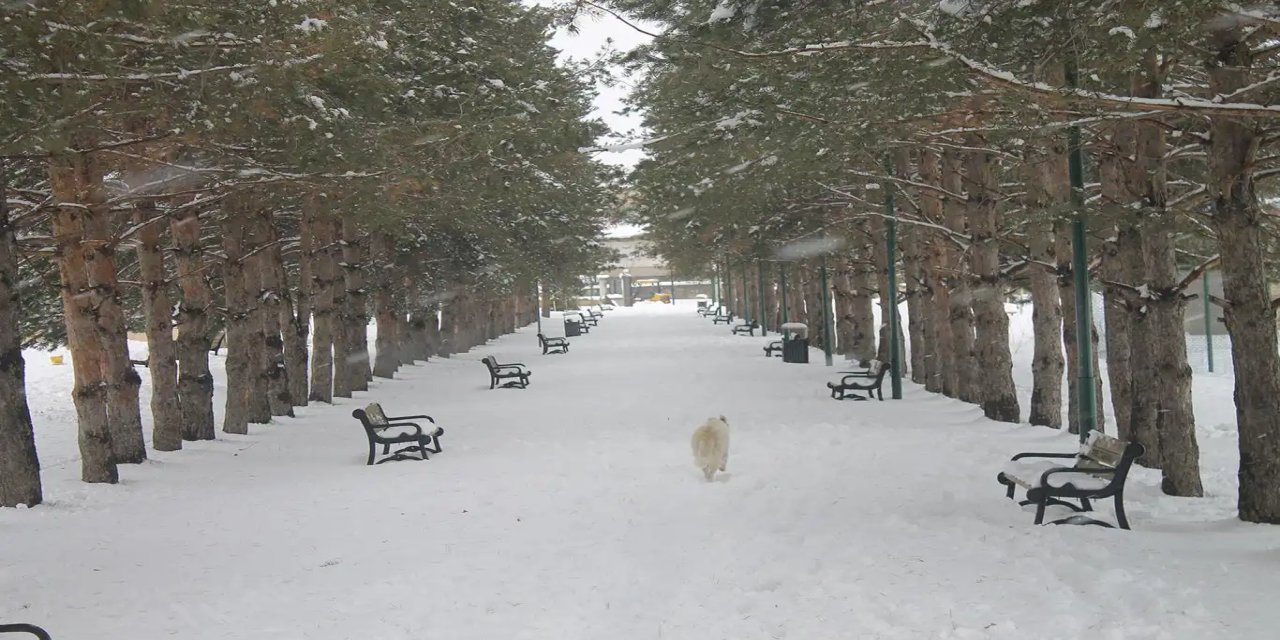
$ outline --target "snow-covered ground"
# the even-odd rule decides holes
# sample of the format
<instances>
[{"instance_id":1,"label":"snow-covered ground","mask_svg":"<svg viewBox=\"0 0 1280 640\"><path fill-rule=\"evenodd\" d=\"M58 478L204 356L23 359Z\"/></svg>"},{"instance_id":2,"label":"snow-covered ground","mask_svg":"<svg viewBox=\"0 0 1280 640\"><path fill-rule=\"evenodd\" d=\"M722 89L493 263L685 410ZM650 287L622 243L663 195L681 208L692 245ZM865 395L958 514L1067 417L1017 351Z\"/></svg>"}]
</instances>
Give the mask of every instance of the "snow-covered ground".
<instances>
[{"instance_id":1,"label":"snow-covered ground","mask_svg":"<svg viewBox=\"0 0 1280 640\"><path fill-rule=\"evenodd\" d=\"M1127 504L1134 531L1031 525L1031 515L1005 499L994 478L1011 452L1074 447L1070 436L1036 428L991 423L974 408L908 386L903 402L833 402L822 384L833 375L817 353L808 367L763 358L761 338L737 337L692 313L692 306L649 305L612 312L588 335L573 339L571 355L539 356L532 326L464 355L412 368L337 406L314 406L246 436L224 436L123 470L118 487L78 483L69 367L51 367L45 354L29 353L32 399L49 503L33 510L0 510L0 619L46 625L56 638L327 639L880 638L1270 638L1275 636L1280 537L1274 528L1234 520L1235 437L1228 376L1197 377L1196 398L1209 498L1181 499L1161 495L1156 474L1141 469L1131 479ZM395 413L430 413L445 427L444 452L428 462L362 466L367 444L349 411L373 400ZM687 438L701 420L723 412L734 428L728 477L708 485L693 466ZM530 389L489 391L481 356L526 362L534 371ZM1015 316L1016 376L1027 382L1030 353L1022 316Z\"/></svg>"}]
</instances>

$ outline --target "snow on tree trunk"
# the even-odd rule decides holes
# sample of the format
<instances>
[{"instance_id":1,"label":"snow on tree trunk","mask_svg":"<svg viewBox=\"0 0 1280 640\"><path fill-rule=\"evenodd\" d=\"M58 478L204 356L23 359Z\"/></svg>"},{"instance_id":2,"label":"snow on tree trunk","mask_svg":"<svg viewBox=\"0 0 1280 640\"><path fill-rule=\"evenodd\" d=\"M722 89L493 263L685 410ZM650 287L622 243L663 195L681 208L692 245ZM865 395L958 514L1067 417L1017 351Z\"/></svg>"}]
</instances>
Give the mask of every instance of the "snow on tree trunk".
<instances>
[{"instance_id":1,"label":"snow on tree trunk","mask_svg":"<svg viewBox=\"0 0 1280 640\"><path fill-rule=\"evenodd\" d=\"M255 329L251 320L253 300L246 286L246 255L251 245L250 230L253 220L245 209L246 203L234 197L228 200L222 227L222 238L224 254L223 283L226 310L224 320L227 347L226 366L226 398L222 430L226 433L247 434L252 411L252 397L259 382L256 375L257 344L254 339Z\"/></svg>"},{"instance_id":2,"label":"snow on tree trunk","mask_svg":"<svg viewBox=\"0 0 1280 640\"><path fill-rule=\"evenodd\" d=\"M258 302L260 312L263 340L262 347L267 398L270 415L293 417L294 413L284 346L283 333L290 330L285 317L293 315L285 308L287 283L284 279L283 256L273 215L270 209L265 208L258 212L258 225L261 229L265 246L257 258L262 292Z\"/></svg>"},{"instance_id":3,"label":"snow on tree trunk","mask_svg":"<svg viewBox=\"0 0 1280 640\"><path fill-rule=\"evenodd\" d=\"M52 220L68 344L72 357L74 376L73 401L77 412L82 481L94 483L114 483L119 480L112 446L107 407L104 348L96 322L98 295L90 281L86 261L85 217L89 207L101 202L101 174L87 154L71 154L50 159L49 176L54 201L60 205L54 209Z\"/></svg>"},{"instance_id":4,"label":"snow on tree trunk","mask_svg":"<svg viewBox=\"0 0 1280 640\"><path fill-rule=\"evenodd\" d=\"M313 302L313 325L309 400L328 403L333 403L334 365L334 289L338 283L337 266L332 258L331 245L335 244L334 225L327 217L316 216L310 219L313 245L311 262Z\"/></svg>"},{"instance_id":5,"label":"snow on tree trunk","mask_svg":"<svg viewBox=\"0 0 1280 640\"><path fill-rule=\"evenodd\" d=\"M25 391L25 364L21 349L22 343L19 325L20 307L18 288L18 249L5 198L7 187L6 160L0 158L0 507L35 506L42 502L42 485L32 423Z\"/></svg>"},{"instance_id":6,"label":"snow on tree trunk","mask_svg":"<svg viewBox=\"0 0 1280 640\"><path fill-rule=\"evenodd\" d=\"M375 357L373 371L374 376L384 378L393 378L403 359L401 345L405 336L401 336L393 290L394 278L394 257L395 253L394 238L390 233L375 230L371 239L372 262L375 275L373 279L376 332Z\"/></svg>"},{"instance_id":7,"label":"snow on tree trunk","mask_svg":"<svg viewBox=\"0 0 1280 640\"><path fill-rule=\"evenodd\" d=\"M352 218L348 217L343 220L343 232L344 242L342 246L343 260L347 266L344 270L346 281L348 315L346 324L352 352L348 364L352 388L356 391L367 391L371 373L367 327L369 322L366 276L368 254L367 247L367 237Z\"/></svg>"},{"instance_id":8,"label":"snow on tree trunk","mask_svg":"<svg viewBox=\"0 0 1280 640\"><path fill-rule=\"evenodd\" d=\"M992 420L1014 423L1020 422L1020 406L1012 375L1012 360L1009 337L1009 320L1004 305L1003 279L1001 274L999 233L1002 221L997 202L998 190L991 154L983 149L986 141L975 136L968 143L977 150L970 151L967 156L968 182L968 208L971 238L971 257L972 269L977 285L973 292L972 306L974 310L976 334L975 347L980 383L981 404L985 415Z\"/></svg>"},{"instance_id":9,"label":"snow on tree trunk","mask_svg":"<svg viewBox=\"0 0 1280 640\"><path fill-rule=\"evenodd\" d=\"M182 295L178 308L177 331L177 343L179 370L178 390L182 415L183 438L190 441L214 439L216 430L213 406L213 379L209 365L209 314L213 298L206 271L198 212L191 207L177 212L170 222L170 231L173 238L177 281Z\"/></svg>"},{"instance_id":10,"label":"snow on tree trunk","mask_svg":"<svg viewBox=\"0 0 1280 640\"><path fill-rule=\"evenodd\" d=\"M953 358L949 363L956 372L956 397L966 402L977 403L982 402L981 380L975 357L975 335L970 278L972 273L965 252L949 246L947 265L952 272L949 302L949 319L951 343ZM961 170L962 158L960 153L948 148L942 154L941 187L954 194L963 194ZM948 197L944 204L946 227L958 235L966 235L966 203L954 197Z\"/></svg>"},{"instance_id":11,"label":"snow on tree trunk","mask_svg":"<svg viewBox=\"0 0 1280 640\"><path fill-rule=\"evenodd\" d=\"M165 219L151 202L143 202L135 209L134 222L142 225L138 230L137 255L142 286L142 298L148 348L147 366L151 382L152 446L158 451L173 451L182 449L183 414L178 389L178 370L177 353L173 333L173 305L169 292L168 276L164 257L163 236L167 226Z\"/></svg>"},{"instance_id":12,"label":"snow on tree trunk","mask_svg":"<svg viewBox=\"0 0 1280 640\"><path fill-rule=\"evenodd\" d=\"M86 255L89 278L98 295L96 318L103 346L108 408L112 448L115 462L119 464L136 464L147 460L146 446L141 419L140 394L141 379L130 360L127 324L120 299L114 246L118 241L113 228L113 213L98 201L87 210L85 221L88 251Z\"/></svg>"},{"instance_id":13,"label":"snow on tree trunk","mask_svg":"<svg viewBox=\"0 0 1280 640\"><path fill-rule=\"evenodd\" d=\"M927 370L925 385L927 390L951 397L956 397L958 382L950 336L950 288L948 274L948 265L950 239L935 229L927 234L924 247L925 285L928 296L924 302L926 321L926 340L930 347L924 364ZM926 148L921 151L918 167L921 183L940 188L940 159L936 151ZM943 203L936 191L926 188L920 188L921 214L928 223L944 224Z\"/></svg>"},{"instance_id":14,"label":"snow on tree trunk","mask_svg":"<svg viewBox=\"0 0 1280 640\"><path fill-rule=\"evenodd\" d=\"M1277 344L1276 313L1269 296L1265 257L1269 241L1254 182L1257 153L1263 134L1260 129L1269 122L1240 120L1223 115L1210 115L1210 133L1208 189L1213 208L1213 225L1218 239L1226 305L1225 320L1231 338L1240 457L1238 509L1240 518L1249 522L1280 523L1280 351ZM1210 93L1227 95L1250 83L1249 69L1252 64L1250 46L1239 23L1223 21L1225 25L1210 33L1214 56L1209 65Z\"/></svg>"}]
</instances>

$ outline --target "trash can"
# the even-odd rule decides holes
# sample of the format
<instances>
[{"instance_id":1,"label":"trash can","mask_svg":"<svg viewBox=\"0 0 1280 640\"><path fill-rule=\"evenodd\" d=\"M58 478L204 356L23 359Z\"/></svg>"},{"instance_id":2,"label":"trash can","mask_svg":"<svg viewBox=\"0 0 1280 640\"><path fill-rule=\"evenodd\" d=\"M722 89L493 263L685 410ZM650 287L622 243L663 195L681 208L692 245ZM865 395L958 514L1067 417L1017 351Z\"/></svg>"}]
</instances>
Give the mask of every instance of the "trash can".
<instances>
[{"instance_id":1,"label":"trash can","mask_svg":"<svg viewBox=\"0 0 1280 640\"><path fill-rule=\"evenodd\" d=\"M807 338L808 326L803 323L789 323L782 324L780 328L783 334L782 345L782 357L784 363L809 363L809 342Z\"/></svg>"},{"instance_id":2,"label":"trash can","mask_svg":"<svg viewBox=\"0 0 1280 640\"><path fill-rule=\"evenodd\" d=\"M580 319L576 316L565 316L564 323L564 333L565 337L573 337L581 335L580 326Z\"/></svg>"}]
</instances>

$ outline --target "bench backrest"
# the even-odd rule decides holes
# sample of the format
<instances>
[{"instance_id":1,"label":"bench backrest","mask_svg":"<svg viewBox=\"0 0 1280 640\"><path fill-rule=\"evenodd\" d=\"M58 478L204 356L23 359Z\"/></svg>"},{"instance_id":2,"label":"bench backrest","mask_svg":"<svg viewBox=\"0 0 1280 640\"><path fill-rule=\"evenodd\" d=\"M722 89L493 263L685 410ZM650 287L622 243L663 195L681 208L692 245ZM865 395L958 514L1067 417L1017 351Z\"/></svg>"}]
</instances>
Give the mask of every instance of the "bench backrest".
<instances>
[{"instance_id":1,"label":"bench backrest","mask_svg":"<svg viewBox=\"0 0 1280 640\"><path fill-rule=\"evenodd\" d=\"M366 407L364 411L366 418L370 425L384 425L388 424L388 420L382 408L379 403L372 403Z\"/></svg>"},{"instance_id":2,"label":"bench backrest","mask_svg":"<svg viewBox=\"0 0 1280 640\"><path fill-rule=\"evenodd\" d=\"M482 358L482 361L491 372L495 371L497 368L497 364L496 359L492 356L486 356Z\"/></svg>"},{"instance_id":3,"label":"bench backrest","mask_svg":"<svg viewBox=\"0 0 1280 640\"><path fill-rule=\"evenodd\" d=\"M1140 445L1132 444L1108 435L1098 430L1092 430L1086 442L1082 444L1076 463L1076 468L1116 468L1124 464L1128 464L1141 453Z\"/></svg>"}]
</instances>

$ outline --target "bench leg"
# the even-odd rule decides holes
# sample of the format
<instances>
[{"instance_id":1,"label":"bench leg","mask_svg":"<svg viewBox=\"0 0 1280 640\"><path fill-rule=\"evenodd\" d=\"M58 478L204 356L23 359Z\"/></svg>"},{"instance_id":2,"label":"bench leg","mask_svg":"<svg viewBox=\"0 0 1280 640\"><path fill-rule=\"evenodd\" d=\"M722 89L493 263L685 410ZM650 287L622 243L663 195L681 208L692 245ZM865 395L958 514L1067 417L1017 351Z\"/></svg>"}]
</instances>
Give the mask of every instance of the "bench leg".
<instances>
[{"instance_id":1,"label":"bench leg","mask_svg":"<svg viewBox=\"0 0 1280 640\"><path fill-rule=\"evenodd\" d=\"M370 466L374 464L375 457L376 453L376 445L373 441L369 441L369 454L367 460L367 466Z\"/></svg>"},{"instance_id":2,"label":"bench leg","mask_svg":"<svg viewBox=\"0 0 1280 640\"><path fill-rule=\"evenodd\" d=\"M1092 511L1093 509L1091 504L1089 498L1081 498L1080 501L1084 511Z\"/></svg>"},{"instance_id":3,"label":"bench leg","mask_svg":"<svg viewBox=\"0 0 1280 640\"><path fill-rule=\"evenodd\" d=\"M1007 486L1006 497L1009 499L1014 499L1015 495L1016 485L1012 482Z\"/></svg>"},{"instance_id":4,"label":"bench leg","mask_svg":"<svg viewBox=\"0 0 1280 640\"><path fill-rule=\"evenodd\" d=\"M1045 502L1036 502L1037 508L1035 517L1034 524L1039 525L1043 524L1046 506L1047 506Z\"/></svg>"},{"instance_id":5,"label":"bench leg","mask_svg":"<svg viewBox=\"0 0 1280 640\"><path fill-rule=\"evenodd\" d=\"M1116 493L1115 500L1114 499L1116 517L1120 528L1126 530L1131 530L1124 510L1123 501L1123 490Z\"/></svg>"}]
</instances>

